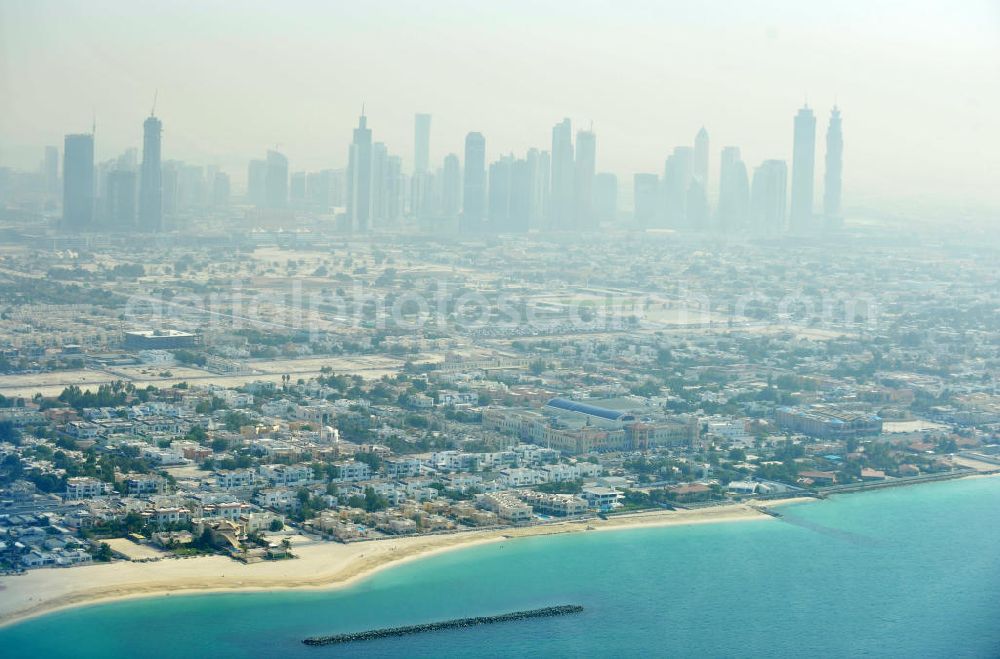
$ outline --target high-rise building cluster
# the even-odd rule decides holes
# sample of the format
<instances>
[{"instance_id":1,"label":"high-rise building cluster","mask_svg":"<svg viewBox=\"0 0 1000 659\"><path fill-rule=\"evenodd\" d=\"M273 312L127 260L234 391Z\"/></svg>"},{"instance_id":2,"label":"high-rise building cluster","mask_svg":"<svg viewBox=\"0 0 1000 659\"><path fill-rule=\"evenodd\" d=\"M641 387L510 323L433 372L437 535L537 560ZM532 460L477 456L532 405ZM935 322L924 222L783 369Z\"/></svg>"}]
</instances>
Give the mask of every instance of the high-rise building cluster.
<instances>
[{"instance_id":1,"label":"high-rise building cluster","mask_svg":"<svg viewBox=\"0 0 1000 659\"><path fill-rule=\"evenodd\" d=\"M639 227L697 230L713 228L725 232L744 230L767 234L786 232L805 233L839 224L842 220L841 206L842 140L840 111L836 107L832 110L827 136L823 212L817 216L814 203L816 120L812 110L807 106L800 109L794 119L790 202L787 162L779 159L766 159L750 173L737 146L725 146L720 153L718 199L714 209L710 208L708 190L709 153L709 136L704 127L697 133L693 146L677 146L666 160L662 177L652 173L636 173L633 180L634 221Z\"/></svg>"},{"instance_id":2,"label":"high-rise building cluster","mask_svg":"<svg viewBox=\"0 0 1000 659\"><path fill-rule=\"evenodd\" d=\"M597 137L592 127L574 132L568 117L552 126L550 149L529 148L523 155L508 153L489 160L486 137L480 132L467 133L462 154L449 153L432 166L432 115L415 114L412 171L405 172L402 159L376 140L363 109L346 155L347 168L291 172L288 158L275 148L248 163L244 204L257 209L258 216L292 220L299 211L339 216L343 228L358 232L391 228L405 221L433 230L452 227L469 234L544 231L588 231L629 218L621 212L617 176L597 170ZM842 222L841 192L843 143L840 109L833 107L827 131L822 210L817 216L814 200L817 119L807 105L794 116L791 168L782 159L769 159L750 170L737 146L726 146L720 151L716 200L710 201L710 136L703 126L690 145L676 146L665 160L662 174L637 172L633 178L632 223L638 228L803 233ZM232 196L229 176L215 167L201 167L161 158L162 122L153 112L144 122L141 155L134 149L94 166L94 132L66 136L62 164L63 228L72 232L103 229L155 232L181 225L177 218L194 210L227 207ZM60 186L58 149L48 146L41 168L49 195Z\"/></svg>"},{"instance_id":3,"label":"high-rise building cluster","mask_svg":"<svg viewBox=\"0 0 1000 659\"><path fill-rule=\"evenodd\" d=\"M163 123L153 112L143 123L141 159L137 149L129 149L115 158L95 163L96 128L89 133L66 135L64 141L62 175L62 214L59 227L65 231L82 232L99 230L156 233L176 225L179 214L195 210L228 206L230 199L230 183L228 175L215 167L205 168L175 160L163 160L161 152ZM53 191L59 188L58 148L46 147L43 168L48 190ZM281 182L273 179L274 195L280 195ZM276 164L284 157L276 154Z\"/></svg>"}]
</instances>

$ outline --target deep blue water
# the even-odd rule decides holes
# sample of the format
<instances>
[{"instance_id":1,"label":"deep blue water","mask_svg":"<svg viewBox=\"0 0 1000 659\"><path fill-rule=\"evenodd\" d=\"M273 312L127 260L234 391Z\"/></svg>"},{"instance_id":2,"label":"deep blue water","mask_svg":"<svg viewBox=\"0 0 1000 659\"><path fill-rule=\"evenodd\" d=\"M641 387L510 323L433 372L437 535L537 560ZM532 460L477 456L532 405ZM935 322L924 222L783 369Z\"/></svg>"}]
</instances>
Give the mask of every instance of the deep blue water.
<instances>
[{"instance_id":1,"label":"deep blue water","mask_svg":"<svg viewBox=\"0 0 1000 659\"><path fill-rule=\"evenodd\" d=\"M93 606L55 613L0 630L0 657L236 657L416 656L927 657L1000 657L1000 478L955 481L836 497L826 501L783 507L784 519L532 538L452 552L388 569L347 590L174 596ZM300 645L304 637L557 605L582 604L587 610L578 615L317 648Z\"/></svg>"}]
</instances>

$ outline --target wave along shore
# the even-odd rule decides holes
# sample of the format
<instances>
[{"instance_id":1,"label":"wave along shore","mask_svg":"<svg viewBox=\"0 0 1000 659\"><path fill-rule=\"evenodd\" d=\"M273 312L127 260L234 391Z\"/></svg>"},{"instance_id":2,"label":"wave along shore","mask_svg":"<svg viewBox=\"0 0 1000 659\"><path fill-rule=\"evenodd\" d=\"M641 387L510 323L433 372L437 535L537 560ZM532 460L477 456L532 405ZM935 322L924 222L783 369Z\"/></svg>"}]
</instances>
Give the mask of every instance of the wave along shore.
<instances>
[{"instance_id":1,"label":"wave along shore","mask_svg":"<svg viewBox=\"0 0 1000 659\"><path fill-rule=\"evenodd\" d=\"M61 609L134 598L234 591L255 591L334 588L348 586L387 567L452 550L517 538L605 530L775 519L760 509L818 500L810 497L801 497L670 511L660 510L618 515L607 519L565 520L531 527L475 530L442 535L408 536L348 544L320 541L297 542L292 546L296 559L252 564L244 564L222 556L207 556L179 559L170 558L150 563L117 562L76 567L32 570L25 575L3 577L0 581L0 627ZM978 465L981 470L957 478L1000 477L995 465Z\"/></svg>"},{"instance_id":2,"label":"wave along shore","mask_svg":"<svg viewBox=\"0 0 1000 659\"><path fill-rule=\"evenodd\" d=\"M244 564L222 556L170 559L147 563L117 562L76 567L33 570L24 575L3 577L0 581L0 627L32 617L67 608L132 598L215 592L345 587L386 567L451 550L523 537L647 527L763 520L773 519L746 504L732 504L692 510L655 511L615 516L608 519L571 520L530 527L478 530L442 535L399 537L349 544L318 541L298 542L292 547L297 558L290 560ZM795 499L781 502L805 501L813 499Z\"/></svg>"}]
</instances>

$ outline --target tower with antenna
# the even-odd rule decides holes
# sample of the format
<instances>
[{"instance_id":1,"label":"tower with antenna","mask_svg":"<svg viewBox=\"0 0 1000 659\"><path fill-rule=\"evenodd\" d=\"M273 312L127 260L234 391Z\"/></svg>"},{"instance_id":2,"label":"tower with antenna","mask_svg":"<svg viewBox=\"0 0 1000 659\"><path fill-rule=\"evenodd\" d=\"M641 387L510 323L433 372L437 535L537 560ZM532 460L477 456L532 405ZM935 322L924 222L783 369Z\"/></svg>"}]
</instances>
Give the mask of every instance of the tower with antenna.
<instances>
[{"instance_id":1,"label":"tower with antenna","mask_svg":"<svg viewBox=\"0 0 1000 659\"><path fill-rule=\"evenodd\" d=\"M358 127L354 129L352 142L349 149L347 179L347 218L352 231L367 232L371 227L372 193L372 131L368 126L363 102Z\"/></svg>"},{"instance_id":2,"label":"tower with antenna","mask_svg":"<svg viewBox=\"0 0 1000 659\"><path fill-rule=\"evenodd\" d=\"M842 223L841 195L842 189L842 169L843 141L841 121L841 114L838 106L834 105L830 116L826 138L826 148L824 182L824 193L823 206L825 219L828 226L835 227Z\"/></svg>"},{"instance_id":3,"label":"tower with antenna","mask_svg":"<svg viewBox=\"0 0 1000 659\"><path fill-rule=\"evenodd\" d=\"M158 232L163 230L162 205L162 184L161 151L162 122L155 115L158 90L154 95L150 116L143 122L143 148L141 170L139 201L139 230L145 232Z\"/></svg>"}]
</instances>

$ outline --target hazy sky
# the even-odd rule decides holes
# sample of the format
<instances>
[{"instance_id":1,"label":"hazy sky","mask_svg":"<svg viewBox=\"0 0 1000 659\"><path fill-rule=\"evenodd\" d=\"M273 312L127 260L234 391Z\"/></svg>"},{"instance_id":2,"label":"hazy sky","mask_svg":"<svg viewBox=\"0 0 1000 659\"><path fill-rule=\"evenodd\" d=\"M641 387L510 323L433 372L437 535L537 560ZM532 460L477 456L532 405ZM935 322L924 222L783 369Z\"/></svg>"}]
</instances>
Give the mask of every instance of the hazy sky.
<instances>
[{"instance_id":1,"label":"hazy sky","mask_svg":"<svg viewBox=\"0 0 1000 659\"><path fill-rule=\"evenodd\" d=\"M488 158L534 146L549 148L551 126L566 115L580 128L593 122L598 138L598 169L630 178L635 171L662 172L664 158L675 145L690 143L701 124L711 134L713 188L721 146L739 145L750 168L766 158L791 158L792 117L805 98L818 114L817 187L822 179L823 138L830 107L837 101L845 119L845 203L903 199L1000 205L1000 2L989 0L686 2L399 1L377 2L183 2L0 0L0 164L34 168L44 144L61 144L64 133L86 131L96 110L98 160L141 144L141 124L158 89L157 113L164 121L164 157L222 166L241 182L247 160L276 145L289 156L292 170L345 166L347 145L363 101L375 136L412 167L413 113L433 114L431 157L436 166L448 152L461 152L464 134L477 129L487 137Z\"/></svg>"}]
</instances>

